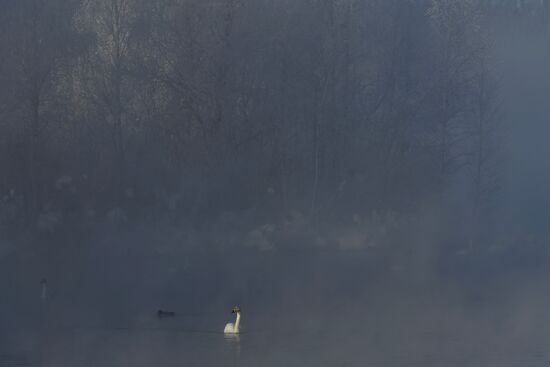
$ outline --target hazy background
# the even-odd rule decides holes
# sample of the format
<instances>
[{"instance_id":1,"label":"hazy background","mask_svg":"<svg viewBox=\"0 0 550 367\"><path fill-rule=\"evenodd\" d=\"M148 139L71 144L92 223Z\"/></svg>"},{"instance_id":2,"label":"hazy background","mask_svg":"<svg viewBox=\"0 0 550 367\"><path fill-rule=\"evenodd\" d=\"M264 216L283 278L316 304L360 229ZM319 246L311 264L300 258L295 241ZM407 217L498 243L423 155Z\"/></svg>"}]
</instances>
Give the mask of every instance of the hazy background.
<instances>
[{"instance_id":1,"label":"hazy background","mask_svg":"<svg viewBox=\"0 0 550 367\"><path fill-rule=\"evenodd\" d=\"M157 365L350 366L545 366L550 362L547 276L550 205L550 0L0 0L0 366L27 365L137 366ZM227 340L220 334L234 304L242 306L245 332L239 340ZM158 308L177 312L176 319L156 319ZM48 279L47 299L41 299L41 278Z\"/></svg>"}]
</instances>

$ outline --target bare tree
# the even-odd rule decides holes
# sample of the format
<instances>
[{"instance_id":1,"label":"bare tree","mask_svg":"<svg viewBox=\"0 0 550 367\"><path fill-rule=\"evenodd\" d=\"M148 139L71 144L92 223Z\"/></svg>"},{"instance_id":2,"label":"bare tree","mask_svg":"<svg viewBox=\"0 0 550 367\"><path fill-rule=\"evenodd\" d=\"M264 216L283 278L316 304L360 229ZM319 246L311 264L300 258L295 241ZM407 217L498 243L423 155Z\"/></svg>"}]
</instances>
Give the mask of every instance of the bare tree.
<instances>
[{"instance_id":1,"label":"bare tree","mask_svg":"<svg viewBox=\"0 0 550 367\"><path fill-rule=\"evenodd\" d=\"M106 112L105 117L112 129L111 137L114 156L113 174L118 200L122 197L126 181L125 121L127 117L128 108L132 95L129 79L130 68L131 28L134 16L133 2L126 0L102 0L95 2L86 2L80 10L81 18L81 26L88 32L94 35L96 40L95 49L90 53L88 58L90 74L89 93L96 105Z\"/></svg>"},{"instance_id":2,"label":"bare tree","mask_svg":"<svg viewBox=\"0 0 550 367\"><path fill-rule=\"evenodd\" d=\"M470 244L473 245L479 235L485 218L489 213L502 177L502 166L504 159L502 116L501 115L501 103L498 92L497 78L494 70L489 69L489 64L487 58L481 58L478 63L478 69L473 80L475 89L474 100L474 125L472 133L473 144L472 165L473 190L471 235Z\"/></svg>"},{"instance_id":3,"label":"bare tree","mask_svg":"<svg viewBox=\"0 0 550 367\"><path fill-rule=\"evenodd\" d=\"M26 154L27 188L26 193L28 216L31 220L41 208L42 183L39 160L41 153L41 137L48 122L45 112L54 105L55 94L52 84L62 60L71 56L75 49L74 44L74 30L71 25L74 9L74 2L69 2L34 0L24 0L17 3L16 13L17 19L14 24L20 35L17 45L16 54L19 62L23 92L27 103L25 116L23 120L26 121Z\"/></svg>"},{"instance_id":4,"label":"bare tree","mask_svg":"<svg viewBox=\"0 0 550 367\"><path fill-rule=\"evenodd\" d=\"M443 177L454 171L458 155L463 153L455 151L456 131L462 129L457 125L461 120L461 115L465 109L464 97L467 93L468 80L471 74L472 66L477 58L484 50L483 40L478 37L480 17L481 15L479 5L476 0L453 1L449 0L433 0L429 10L429 14L434 24L439 45L438 63L437 68L436 94L439 98L439 109L437 118L439 122L438 140L440 159L440 171Z\"/></svg>"}]
</instances>

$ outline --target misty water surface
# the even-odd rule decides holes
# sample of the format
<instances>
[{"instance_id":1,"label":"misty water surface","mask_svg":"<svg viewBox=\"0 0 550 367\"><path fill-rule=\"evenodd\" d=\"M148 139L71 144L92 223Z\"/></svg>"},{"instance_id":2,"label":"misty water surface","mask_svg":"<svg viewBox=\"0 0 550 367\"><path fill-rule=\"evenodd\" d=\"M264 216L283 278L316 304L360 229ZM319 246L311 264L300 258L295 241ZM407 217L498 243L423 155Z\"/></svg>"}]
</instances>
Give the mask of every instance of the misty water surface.
<instances>
[{"instance_id":1,"label":"misty water surface","mask_svg":"<svg viewBox=\"0 0 550 367\"><path fill-rule=\"evenodd\" d=\"M20 268L19 287L8 302L3 303L0 348L2 366L44 365L56 366L424 366L545 366L550 360L550 329L547 325L549 300L544 267L529 265L530 269L507 271L458 262L444 269L418 270L409 261L389 266L369 251L344 252L328 251L247 252L190 252L180 256L98 257L80 264L76 258L56 259L54 268L41 268L50 275L50 298L42 305L35 269L40 269L29 258ZM225 337L222 332L224 323L232 320L229 307L238 302L243 309L243 333L237 338ZM158 319L155 313L158 308L176 311L176 318ZM5 271L11 265L4 260Z\"/></svg>"}]
</instances>

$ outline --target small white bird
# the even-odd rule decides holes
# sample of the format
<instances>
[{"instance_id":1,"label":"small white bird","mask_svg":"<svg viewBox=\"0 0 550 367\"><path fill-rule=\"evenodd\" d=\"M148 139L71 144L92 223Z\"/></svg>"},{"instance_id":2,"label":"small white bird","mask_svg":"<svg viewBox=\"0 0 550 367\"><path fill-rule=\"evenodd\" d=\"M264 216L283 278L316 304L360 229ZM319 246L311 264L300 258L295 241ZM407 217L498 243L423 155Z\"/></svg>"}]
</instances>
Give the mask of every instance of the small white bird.
<instances>
[{"instance_id":1,"label":"small white bird","mask_svg":"<svg viewBox=\"0 0 550 367\"><path fill-rule=\"evenodd\" d=\"M241 310L239 306L234 306L232 309L232 313L237 315L236 316L236 320L234 324L232 323L228 323L225 325L224 332L226 334L238 334L240 330L240 328Z\"/></svg>"}]
</instances>

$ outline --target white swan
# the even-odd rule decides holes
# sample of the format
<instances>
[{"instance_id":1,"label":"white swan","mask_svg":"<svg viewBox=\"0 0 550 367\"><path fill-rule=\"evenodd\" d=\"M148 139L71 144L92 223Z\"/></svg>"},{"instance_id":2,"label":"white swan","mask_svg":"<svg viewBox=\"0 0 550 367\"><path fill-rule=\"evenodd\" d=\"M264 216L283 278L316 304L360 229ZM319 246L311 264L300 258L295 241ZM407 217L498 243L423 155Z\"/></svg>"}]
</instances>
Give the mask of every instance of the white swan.
<instances>
[{"instance_id":1,"label":"white swan","mask_svg":"<svg viewBox=\"0 0 550 367\"><path fill-rule=\"evenodd\" d=\"M232 309L232 313L236 314L236 320L234 324L232 323L228 323L225 325L224 332L226 334L238 334L240 330L240 326L241 312L240 308L238 306L234 306Z\"/></svg>"}]
</instances>

